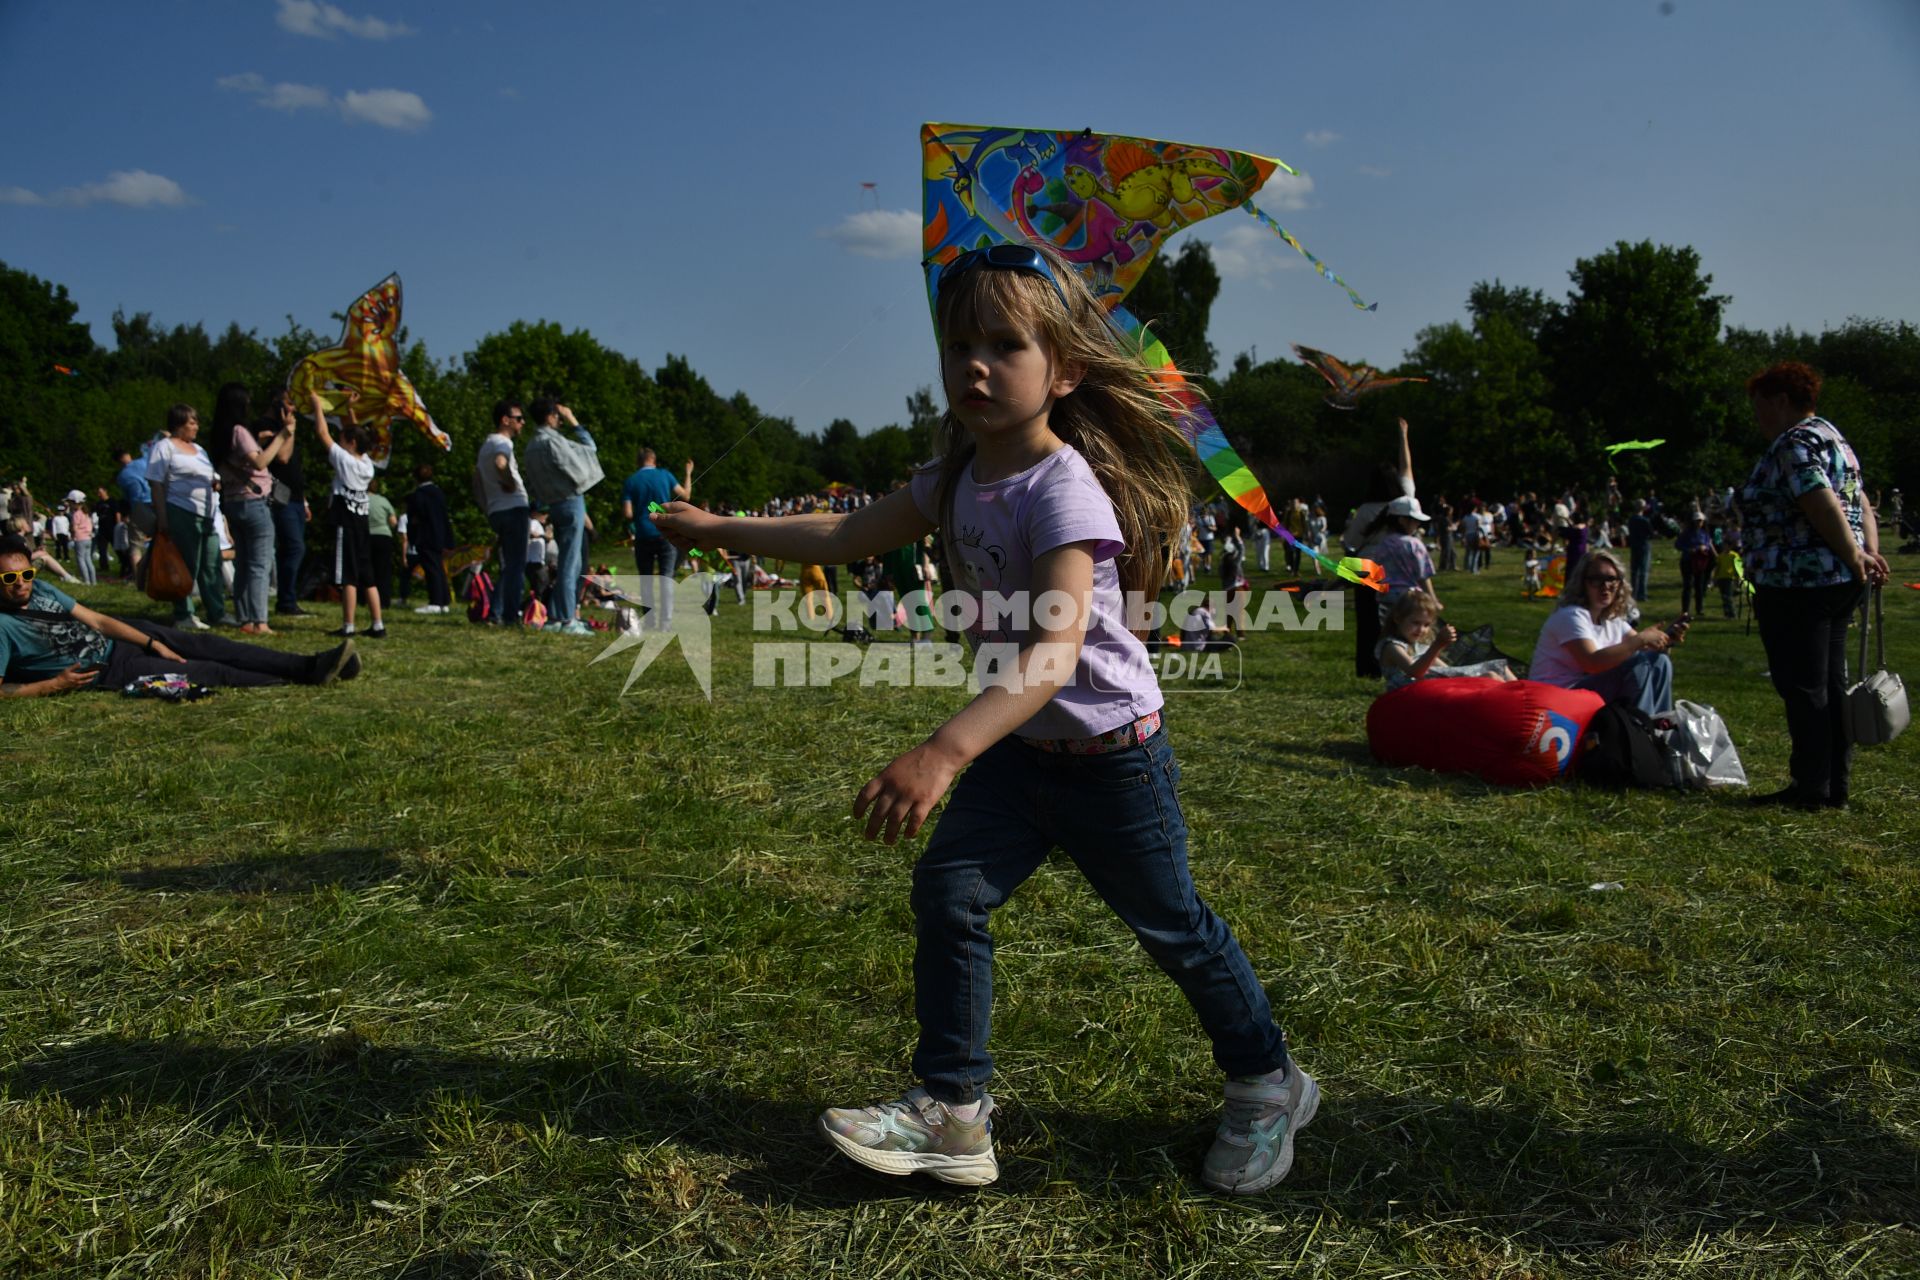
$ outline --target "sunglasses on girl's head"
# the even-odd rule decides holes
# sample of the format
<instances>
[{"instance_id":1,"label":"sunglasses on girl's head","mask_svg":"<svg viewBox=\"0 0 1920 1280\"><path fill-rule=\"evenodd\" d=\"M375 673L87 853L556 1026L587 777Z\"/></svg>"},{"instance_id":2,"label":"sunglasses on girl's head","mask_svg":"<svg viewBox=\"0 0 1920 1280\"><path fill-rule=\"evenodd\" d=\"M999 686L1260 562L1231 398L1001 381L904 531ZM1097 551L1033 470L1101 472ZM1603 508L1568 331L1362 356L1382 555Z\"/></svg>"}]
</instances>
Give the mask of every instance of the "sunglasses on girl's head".
<instances>
[{"instance_id":1,"label":"sunglasses on girl's head","mask_svg":"<svg viewBox=\"0 0 1920 1280\"><path fill-rule=\"evenodd\" d=\"M1046 256L1030 246L1008 243L1002 243L964 252L945 264L929 261L923 264L934 276L936 299L947 282L958 278L976 267L1024 272L1044 277L1053 288L1065 309L1071 312L1071 305Z\"/></svg>"},{"instance_id":2,"label":"sunglasses on girl's head","mask_svg":"<svg viewBox=\"0 0 1920 1280\"><path fill-rule=\"evenodd\" d=\"M12 571L0 571L0 585L12 585L17 582L32 583L36 577L36 570L30 567L22 570Z\"/></svg>"}]
</instances>

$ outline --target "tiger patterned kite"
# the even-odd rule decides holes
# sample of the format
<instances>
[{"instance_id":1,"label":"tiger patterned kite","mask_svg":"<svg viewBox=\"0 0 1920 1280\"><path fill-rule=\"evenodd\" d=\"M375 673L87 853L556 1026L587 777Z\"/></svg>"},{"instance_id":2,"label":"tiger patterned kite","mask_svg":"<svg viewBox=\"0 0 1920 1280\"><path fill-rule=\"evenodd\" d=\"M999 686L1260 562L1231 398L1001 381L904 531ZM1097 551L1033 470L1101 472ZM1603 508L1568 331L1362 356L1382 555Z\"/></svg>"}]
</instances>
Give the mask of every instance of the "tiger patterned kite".
<instances>
[{"instance_id":1,"label":"tiger patterned kite","mask_svg":"<svg viewBox=\"0 0 1920 1280\"><path fill-rule=\"evenodd\" d=\"M418 394L401 369L396 337L401 323L401 280L395 272L358 297L348 310L340 342L303 358L290 373L287 391L296 405L309 403L311 394L318 393L333 413L346 405L349 389L359 393L355 412L376 437L368 451L377 467L384 469L391 454L390 421L400 419L409 421L444 450L451 449L451 438L435 424Z\"/></svg>"}]
</instances>

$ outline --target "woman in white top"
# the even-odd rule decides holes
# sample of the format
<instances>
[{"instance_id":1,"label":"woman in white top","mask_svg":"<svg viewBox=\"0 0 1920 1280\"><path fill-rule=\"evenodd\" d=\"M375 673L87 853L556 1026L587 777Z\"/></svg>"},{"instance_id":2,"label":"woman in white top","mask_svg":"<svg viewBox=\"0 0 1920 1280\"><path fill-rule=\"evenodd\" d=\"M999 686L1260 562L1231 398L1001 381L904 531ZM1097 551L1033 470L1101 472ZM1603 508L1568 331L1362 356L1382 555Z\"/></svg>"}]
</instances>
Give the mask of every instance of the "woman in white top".
<instances>
[{"instance_id":1,"label":"woman in white top","mask_svg":"<svg viewBox=\"0 0 1920 1280\"><path fill-rule=\"evenodd\" d=\"M165 529L177 546L193 576L213 625L229 624L219 542L213 519L218 503L213 465L205 449L196 444L199 426L196 410L187 404L175 404L168 412L167 434L155 443L149 455L147 477L156 513L164 513ZM194 616L191 596L174 604L173 626L187 630L205 630L207 625Z\"/></svg>"},{"instance_id":2,"label":"woman in white top","mask_svg":"<svg viewBox=\"0 0 1920 1280\"><path fill-rule=\"evenodd\" d=\"M1531 680L1567 688L1589 689L1612 701L1624 698L1650 716L1672 707L1673 668L1667 650L1685 638L1687 614L1667 626L1634 631L1630 617L1634 604L1623 566L1611 551L1590 551L1568 572L1560 604L1542 628L1528 675Z\"/></svg>"}]
</instances>

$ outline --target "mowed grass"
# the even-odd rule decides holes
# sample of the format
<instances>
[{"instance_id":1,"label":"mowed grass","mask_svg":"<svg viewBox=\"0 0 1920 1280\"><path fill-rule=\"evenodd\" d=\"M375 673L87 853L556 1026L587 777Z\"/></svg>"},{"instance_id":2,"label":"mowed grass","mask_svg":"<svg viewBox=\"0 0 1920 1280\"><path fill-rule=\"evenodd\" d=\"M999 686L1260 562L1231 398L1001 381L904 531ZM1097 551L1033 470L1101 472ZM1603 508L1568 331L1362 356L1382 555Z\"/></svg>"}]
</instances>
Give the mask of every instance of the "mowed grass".
<instances>
[{"instance_id":1,"label":"mowed grass","mask_svg":"<svg viewBox=\"0 0 1920 1280\"><path fill-rule=\"evenodd\" d=\"M721 610L710 704L671 650L622 697L628 659L588 665L601 644L398 613L360 680L337 689L230 692L186 707L94 694L6 705L0 840L0 1274L63 1276L1407 1276L1888 1276L1920 1272L1920 805L1919 734L1861 754L1851 812L1753 812L1728 795L1513 790L1370 762L1362 720L1378 686L1352 677L1350 634L1281 632L1251 638L1238 691L1169 698L1198 884L1238 932L1326 1101L1284 1185L1244 1201L1206 1194L1194 1175L1217 1115L1219 1080L1185 1003L1065 862L1050 862L997 918L998 1185L976 1192L865 1174L830 1154L811 1127L817 1109L897 1094L912 1046L908 848L863 843L847 812L857 786L961 702L952 689L754 688L747 615ZM1756 634L1710 616L1678 654L1679 694L1722 709L1757 787L1784 781L1787 739ZM1482 578L1442 577L1452 621L1495 623L1504 648L1526 657L1547 604L1520 601L1513 553ZM1892 666L1920 674L1920 595L1898 587L1888 596ZM312 650L335 619L325 611L276 643ZM117 586L83 593L110 611L145 604ZM1652 610L1677 607L1668 556Z\"/></svg>"}]
</instances>

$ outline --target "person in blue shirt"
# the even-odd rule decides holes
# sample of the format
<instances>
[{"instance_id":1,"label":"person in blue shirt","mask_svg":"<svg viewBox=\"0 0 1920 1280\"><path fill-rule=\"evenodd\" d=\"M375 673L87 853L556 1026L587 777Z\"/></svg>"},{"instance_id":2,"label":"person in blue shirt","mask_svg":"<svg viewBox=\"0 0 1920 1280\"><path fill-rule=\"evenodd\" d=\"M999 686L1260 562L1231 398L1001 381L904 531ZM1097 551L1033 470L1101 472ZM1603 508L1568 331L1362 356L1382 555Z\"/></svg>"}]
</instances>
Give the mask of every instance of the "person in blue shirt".
<instances>
[{"instance_id":1,"label":"person in blue shirt","mask_svg":"<svg viewBox=\"0 0 1920 1280\"><path fill-rule=\"evenodd\" d=\"M657 466L657 453L651 446L642 446L638 455L639 468L626 479L622 493L622 514L633 534L637 569L642 576L672 578L677 564L677 552L649 517L649 504L689 499L695 462L686 459L682 479L677 483L669 472ZM646 609L641 626L661 630L669 630L672 618L672 590L663 591L658 602L653 599L652 582L641 583L641 602Z\"/></svg>"},{"instance_id":2,"label":"person in blue shirt","mask_svg":"<svg viewBox=\"0 0 1920 1280\"><path fill-rule=\"evenodd\" d=\"M314 655L288 653L212 634L187 632L141 619L123 619L97 613L38 577L31 562L32 546L16 535L0 536L0 697L52 696L83 688L118 689L139 676L182 673L192 682L212 687L259 686L292 683L323 685L354 678L362 666L351 641Z\"/></svg>"},{"instance_id":3,"label":"person in blue shirt","mask_svg":"<svg viewBox=\"0 0 1920 1280\"><path fill-rule=\"evenodd\" d=\"M144 571L147 546L156 528L156 519L147 477L147 461L145 448L138 453L121 446L114 451L114 460L118 468L116 481L127 507L127 517L130 527L130 553L135 585L144 588Z\"/></svg>"}]
</instances>

